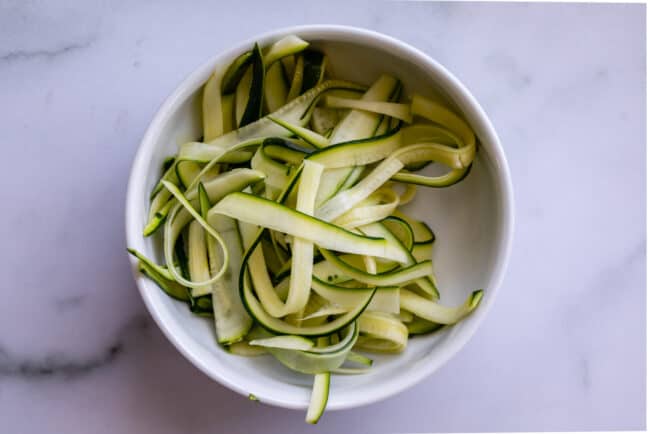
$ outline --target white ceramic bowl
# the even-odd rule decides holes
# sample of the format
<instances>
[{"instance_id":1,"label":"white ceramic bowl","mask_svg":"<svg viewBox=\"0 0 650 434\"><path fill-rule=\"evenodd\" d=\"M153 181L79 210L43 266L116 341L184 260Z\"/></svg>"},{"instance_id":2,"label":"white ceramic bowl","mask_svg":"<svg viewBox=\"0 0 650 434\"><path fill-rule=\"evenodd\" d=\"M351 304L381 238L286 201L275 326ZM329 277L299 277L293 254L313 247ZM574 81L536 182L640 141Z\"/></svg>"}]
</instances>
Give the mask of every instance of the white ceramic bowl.
<instances>
[{"instance_id":1,"label":"white ceramic bowl","mask_svg":"<svg viewBox=\"0 0 650 434\"><path fill-rule=\"evenodd\" d=\"M178 144L201 136L200 89L216 65L230 61L258 41L264 46L288 34L296 34L327 53L335 77L369 84L383 72L393 74L403 81L407 96L415 91L432 98L442 99L462 113L476 132L481 144L472 172L463 182L446 189L420 189L410 211L431 225L437 236L434 252L435 270L444 303L459 304L473 289L482 288L486 291L482 303L472 315L457 325L442 332L410 340L406 351L401 355L377 356L370 375L333 377L328 409L350 408L383 399L410 387L435 371L465 345L483 320L494 301L506 267L513 231L513 196L508 166L496 133L485 113L466 88L442 66L417 49L390 37L364 29L327 25L284 28L250 39L211 59L185 79L159 109L146 133L134 160L129 183L126 207L127 244L162 262L159 240L143 238L141 234L148 210L148 195L156 182L164 158L175 153ZM289 371L271 357L244 358L228 354L215 343L212 321L193 316L185 304L170 299L149 280L135 271L136 281L147 308L168 339L199 369L222 384L244 395L254 393L262 402L289 408L305 408L308 403L312 378Z\"/></svg>"}]
</instances>

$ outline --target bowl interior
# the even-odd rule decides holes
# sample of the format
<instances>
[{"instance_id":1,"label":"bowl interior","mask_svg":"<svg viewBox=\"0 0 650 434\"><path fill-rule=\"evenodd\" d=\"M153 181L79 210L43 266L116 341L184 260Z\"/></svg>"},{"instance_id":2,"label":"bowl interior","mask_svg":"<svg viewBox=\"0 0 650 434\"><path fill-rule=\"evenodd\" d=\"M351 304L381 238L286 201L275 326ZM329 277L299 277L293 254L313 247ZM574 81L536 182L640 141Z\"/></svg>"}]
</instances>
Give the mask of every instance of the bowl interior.
<instances>
[{"instance_id":1,"label":"bowl interior","mask_svg":"<svg viewBox=\"0 0 650 434\"><path fill-rule=\"evenodd\" d=\"M429 97L444 101L466 117L477 131L481 146L470 175L460 184L444 189L419 188L415 201L406 209L409 213L429 223L437 237L434 249L434 264L443 303L456 304L462 302L473 289L485 288L485 298L475 314L459 324L433 335L411 339L406 351L401 355L372 356L376 363L368 375L333 377L328 408L345 408L381 399L408 387L432 372L456 352L475 330L494 298L507 254L509 231L507 220L509 200L503 185L507 185L507 170L496 138L482 112L444 69L403 44L365 31L337 28L306 28L278 32L256 39L266 44L288 33L296 33L328 54L334 77L370 84L382 73L393 74L402 80L407 95L417 92ZM212 320L194 317L185 304L170 299L149 280L138 276L138 283L148 308L165 333L186 357L211 377L241 393L253 393L264 402L292 408L304 408L308 402L312 378L289 371L271 357L245 358L228 354L216 344ZM134 164L127 208L128 243L162 262L160 240L155 237L144 240L140 234L148 211L148 195L160 175L160 168L165 157L175 153L179 144L201 137L200 104L201 86L217 63L227 62L253 43L249 41L210 62L187 79L159 112L146 135Z\"/></svg>"}]
</instances>

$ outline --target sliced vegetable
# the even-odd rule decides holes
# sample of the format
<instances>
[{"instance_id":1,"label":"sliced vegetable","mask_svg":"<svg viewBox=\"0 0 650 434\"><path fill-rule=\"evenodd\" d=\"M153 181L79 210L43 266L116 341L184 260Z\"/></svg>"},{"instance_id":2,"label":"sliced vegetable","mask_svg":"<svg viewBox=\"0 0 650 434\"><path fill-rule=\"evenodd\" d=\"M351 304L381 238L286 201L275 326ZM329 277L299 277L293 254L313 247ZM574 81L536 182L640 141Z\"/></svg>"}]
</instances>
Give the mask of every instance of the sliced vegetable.
<instances>
[{"instance_id":1,"label":"sliced vegetable","mask_svg":"<svg viewBox=\"0 0 650 434\"><path fill-rule=\"evenodd\" d=\"M315 374L310 402L305 421L311 424L316 424L322 415L326 407L329 395L330 383L331 376L330 372Z\"/></svg>"},{"instance_id":2,"label":"sliced vegetable","mask_svg":"<svg viewBox=\"0 0 650 434\"><path fill-rule=\"evenodd\" d=\"M314 50L306 50L303 52L304 68L303 77L301 85L301 89L300 93L303 93L319 84L323 79L327 62L327 57L322 52Z\"/></svg>"},{"instance_id":3,"label":"sliced vegetable","mask_svg":"<svg viewBox=\"0 0 650 434\"><path fill-rule=\"evenodd\" d=\"M441 305L433 271L432 252L435 235L427 224L399 208L415 200L418 186L441 188L460 182L470 173L477 150L476 136L463 117L445 105L417 94L405 99L399 79L383 73L369 88L341 80L325 80L329 52L317 50L294 34L262 47L256 44L229 64L217 66L203 87L201 100L203 137L180 145L178 153L165 159L162 176L152 189L144 236L151 235L162 226L163 266L132 249L128 251L138 259L138 268L171 297L188 304L192 314L214 321L216 342L232 355L251 356L269 355L291 370L315 376L306 421L316 424L327 405L331 375L359 375L370 371L373 360L351 349L387 353L404 352L410 336L429 334L457 323L478 308L484 292L476 291L460 306ZM434 162L449 169L436 177L416 172Z\"/></svg>"},{"instance_id":4,"label":"sliced vegetable","mask_svg":"<svg viewBox=\"0 0 650 434\"><path fill-rule=\"evenodd\" d=\"M147 263L140 261L138 265L138 270L144 275L145 275L155 282L165 293L171 297L181 301L189 301L189 291L174 280L168 279L154 268L150 267Z\"/></svg>"},{"instance_id":5,"label":"sliced vegetable","mask_svg":"<svg viewBox=\"0 0 650 434\"><path fill-rule=\"evenodd\" d=\"M400 302L401 308L410 312L426 320L440 324L454 324L472 312L479 304L483 296L483 290L474 291L464 303L456 307L448 307L424 298L406 289L401 289Z\"/></svg>"},{"instance_id":6,"label":"sliced vegetable","mask_svg":"<svg viewBox=\"0 0 650 434\"><path fill-rule=\"evenodd\" d=\"M325 99L325 104L327 107L341 109L353 109L382 114L394 118L399 119L408 123L412 122L411 108L408 104L394 103L390 102L374 101L360 100L350 99L333 96L327 96Z\"/></svg>"},{"instance_id":7,"label":"sliced vegetable","mask_svg":"<svg viewBox=\"0 0 650 434\"><path fill-rule=\"evenodd\" d=\"M310 240L325 249L372 256L394 260L404 263L408 259L403 251L397 246L388 242L384 239L361 236L269 200L245 193L232 193L225 197L210 210L210 214L219 214L226 215L235 219ZM172 184L169 188L175 188Z\"/></svg>"}]
</instances>

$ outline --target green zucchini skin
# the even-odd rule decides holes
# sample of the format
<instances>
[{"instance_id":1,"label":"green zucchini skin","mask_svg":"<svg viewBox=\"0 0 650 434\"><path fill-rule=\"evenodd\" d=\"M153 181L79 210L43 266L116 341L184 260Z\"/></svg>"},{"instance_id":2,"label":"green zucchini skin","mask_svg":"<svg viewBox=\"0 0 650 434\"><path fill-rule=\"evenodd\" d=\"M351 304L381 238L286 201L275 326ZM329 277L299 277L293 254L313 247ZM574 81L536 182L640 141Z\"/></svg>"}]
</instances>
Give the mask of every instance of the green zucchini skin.
<instances>
[{"instance_id":1,"label":"green zucchini skin","mask_svg":"<svg viewBox=\"0 0 650 434\"><path fill-rule=\"evenodd\" d=\"M326 60L325 55L319 51L306 49L303 53L304 62L303 73L303 79L300 94L301 94L314 87L320 83L323 79Z\"/></svg>"},{"instance_id":2,"label":"green zucchini skin","mask_svg":"<svg viewBox=\"0 0 650 434\"><path fill-rule=\"evenodd\" d=\"M222 88L221 90L223 95L231 94L235 92L237 85L241 79L252 61L253 55L253 51L247 51L241 55L230 65L225 74L222 81Z\"/></svg>"},{"instance_id":3,"label":"green zucchini skin","mask_svg":"<svg viewBox=\"0 0 650 434\"><path fill-rule=\"evenodd\" d=\"M252 53L252 80L248 100L241 120L239 126L240 128L256 121L262 117L262 108L264 88L264 81L265 69L262 55L259 47L256 43Z\"/></svg>"},{"instance_id":4,"label":"green zucchini skin","mask_svg":"<svg viewBox=\"0 0 650 434\"><path fill-rule=\"evenodd\" d=\"M141 273L146 276L159 286L168 296L177 300L187 302L191 299L188 289L174 281L167 279L147 264L139 260L138 264L138 268Z\"/></svg>"},{"instance_id":5,"label":"green zucchini skin","mask_svg":"<svg viewBox=\"0 0 650 434\"><path fill-rule=\"evenodd\" d=\"M392 176L390 180L394 181L412 184L419 185L431 188L444 188L452 186L464 180L470 173L473 165L473 161L468 167L461 169L456 169L454 175L447 178L442 182L437 179L440 177L432 177L413 174L412 173L400 172ZM427 162L431 164L431 161Z\"/></svg>"},{"instance_id":6,"label":"green zucchini skin","mask_svg":"<svg viewBox=\"0 0 650 434\"><path fill-rule=\"evenodd\" d=\"M174 156L169 156L163 161L162 170L163 175L175 162L176 161L176 157Z\"/></svg>"}]
</instances>

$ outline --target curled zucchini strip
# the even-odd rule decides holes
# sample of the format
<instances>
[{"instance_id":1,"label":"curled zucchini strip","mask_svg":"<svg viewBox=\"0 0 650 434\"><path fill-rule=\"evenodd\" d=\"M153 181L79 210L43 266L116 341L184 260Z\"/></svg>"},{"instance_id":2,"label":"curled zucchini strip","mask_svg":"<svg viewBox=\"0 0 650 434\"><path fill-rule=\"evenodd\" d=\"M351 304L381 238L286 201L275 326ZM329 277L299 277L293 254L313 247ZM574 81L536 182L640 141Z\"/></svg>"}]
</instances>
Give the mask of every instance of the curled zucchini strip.
<instances>
[{"instance_id":1,"label":"curled zucchini strip","mask_svg":"<svg viewBox=\"0 0 650 434\"><path fill-rule=\"evenodd\" d=\"M168 268L176 281L186 286L193 288L199 288L208 286L219 280L226 271L228 266L228 249L223 239L201 216L193 207L176 186L164 180L163 184L179 202L172 211L169 219L165 226L165 235L164 248L165 258ZM219 270L209 279L197 282L185 279L173 266L173 248L182 228L191 221L192 216L203 228L207 233L219 243L219 246L223 253L223 263ZM183 207L190 215L181 219L174 219Z\"/></svg>"},{"instance_id":2,"label":"curled zucchini strip","mask_svg":"<svg viewBox=\"0 0 650 434\"><path fill-rule=\"evenodd\" d=\"M424 298L408 290L403 288L400 295L400 304L401 308L414 314L428 321L440 324L455 324L474 310L480 302L483 296L483 290L478 290L473 292L464 303L456 307L448 307Z\"/></svg>"},{"instance_id":3,"label":"curled zucchini strip","mask_svg":"<svg viewBox=\"0 0 650 434\"><path fill-rule=\"evenodd\" d=\"M398 149L382 162L369 174L353 187L339 193L318 209L315 216L329 222L347 211L366 198L400 171L408 163L420 161L438 161L454 169L463 169L468 167L475 155L475 146L468 146L458 149L454 149L445 145L435 144L415 144Z\"/></svg>"},{"instance_id":4,"label":"curled zucchini strip","mask_svg":"<svg viewBox=\"0 0 650 434\"><path fill-rule=\"evenodd\" d=\"M324 258L336 269L341 273L365 284L377 286L386 286L405 285L425 276L432 274L432 265L431 261L426 261L413 265L402 268L396 271L391 271L375 274L369 273L353 266L347 263L338 256L325 248L321 247L319 249Z\"/></svg>"},{"instance_id":5,"label":"curled zucchini strip","mask_svg":"<svg viewBox=\"0 0 650 434\"><path fill-rule=\"evenodd\" d=\"M399 353L405 349L408 339L408 330L404 324L395 316L378 312L364 312L359 319L359 328L361 335L357 341L356 348L376 352Z\"/></svg>"},{"instance_id":6,"label":"curled zucchini strip","mask_svg":"<svg viewBox=\"0 0 650 434\"><path fill-rule=\"evenodd\" d=\"M313 347L304 350L298 349L279 348L270 346L266 349L283 364L293 370L308 374L316 374L329 371L339 367L343 364L358 337L359 329L357 322L352 322L343 333L344 335L338 343L323 347Z\"/></svg>"}]
</instances>

